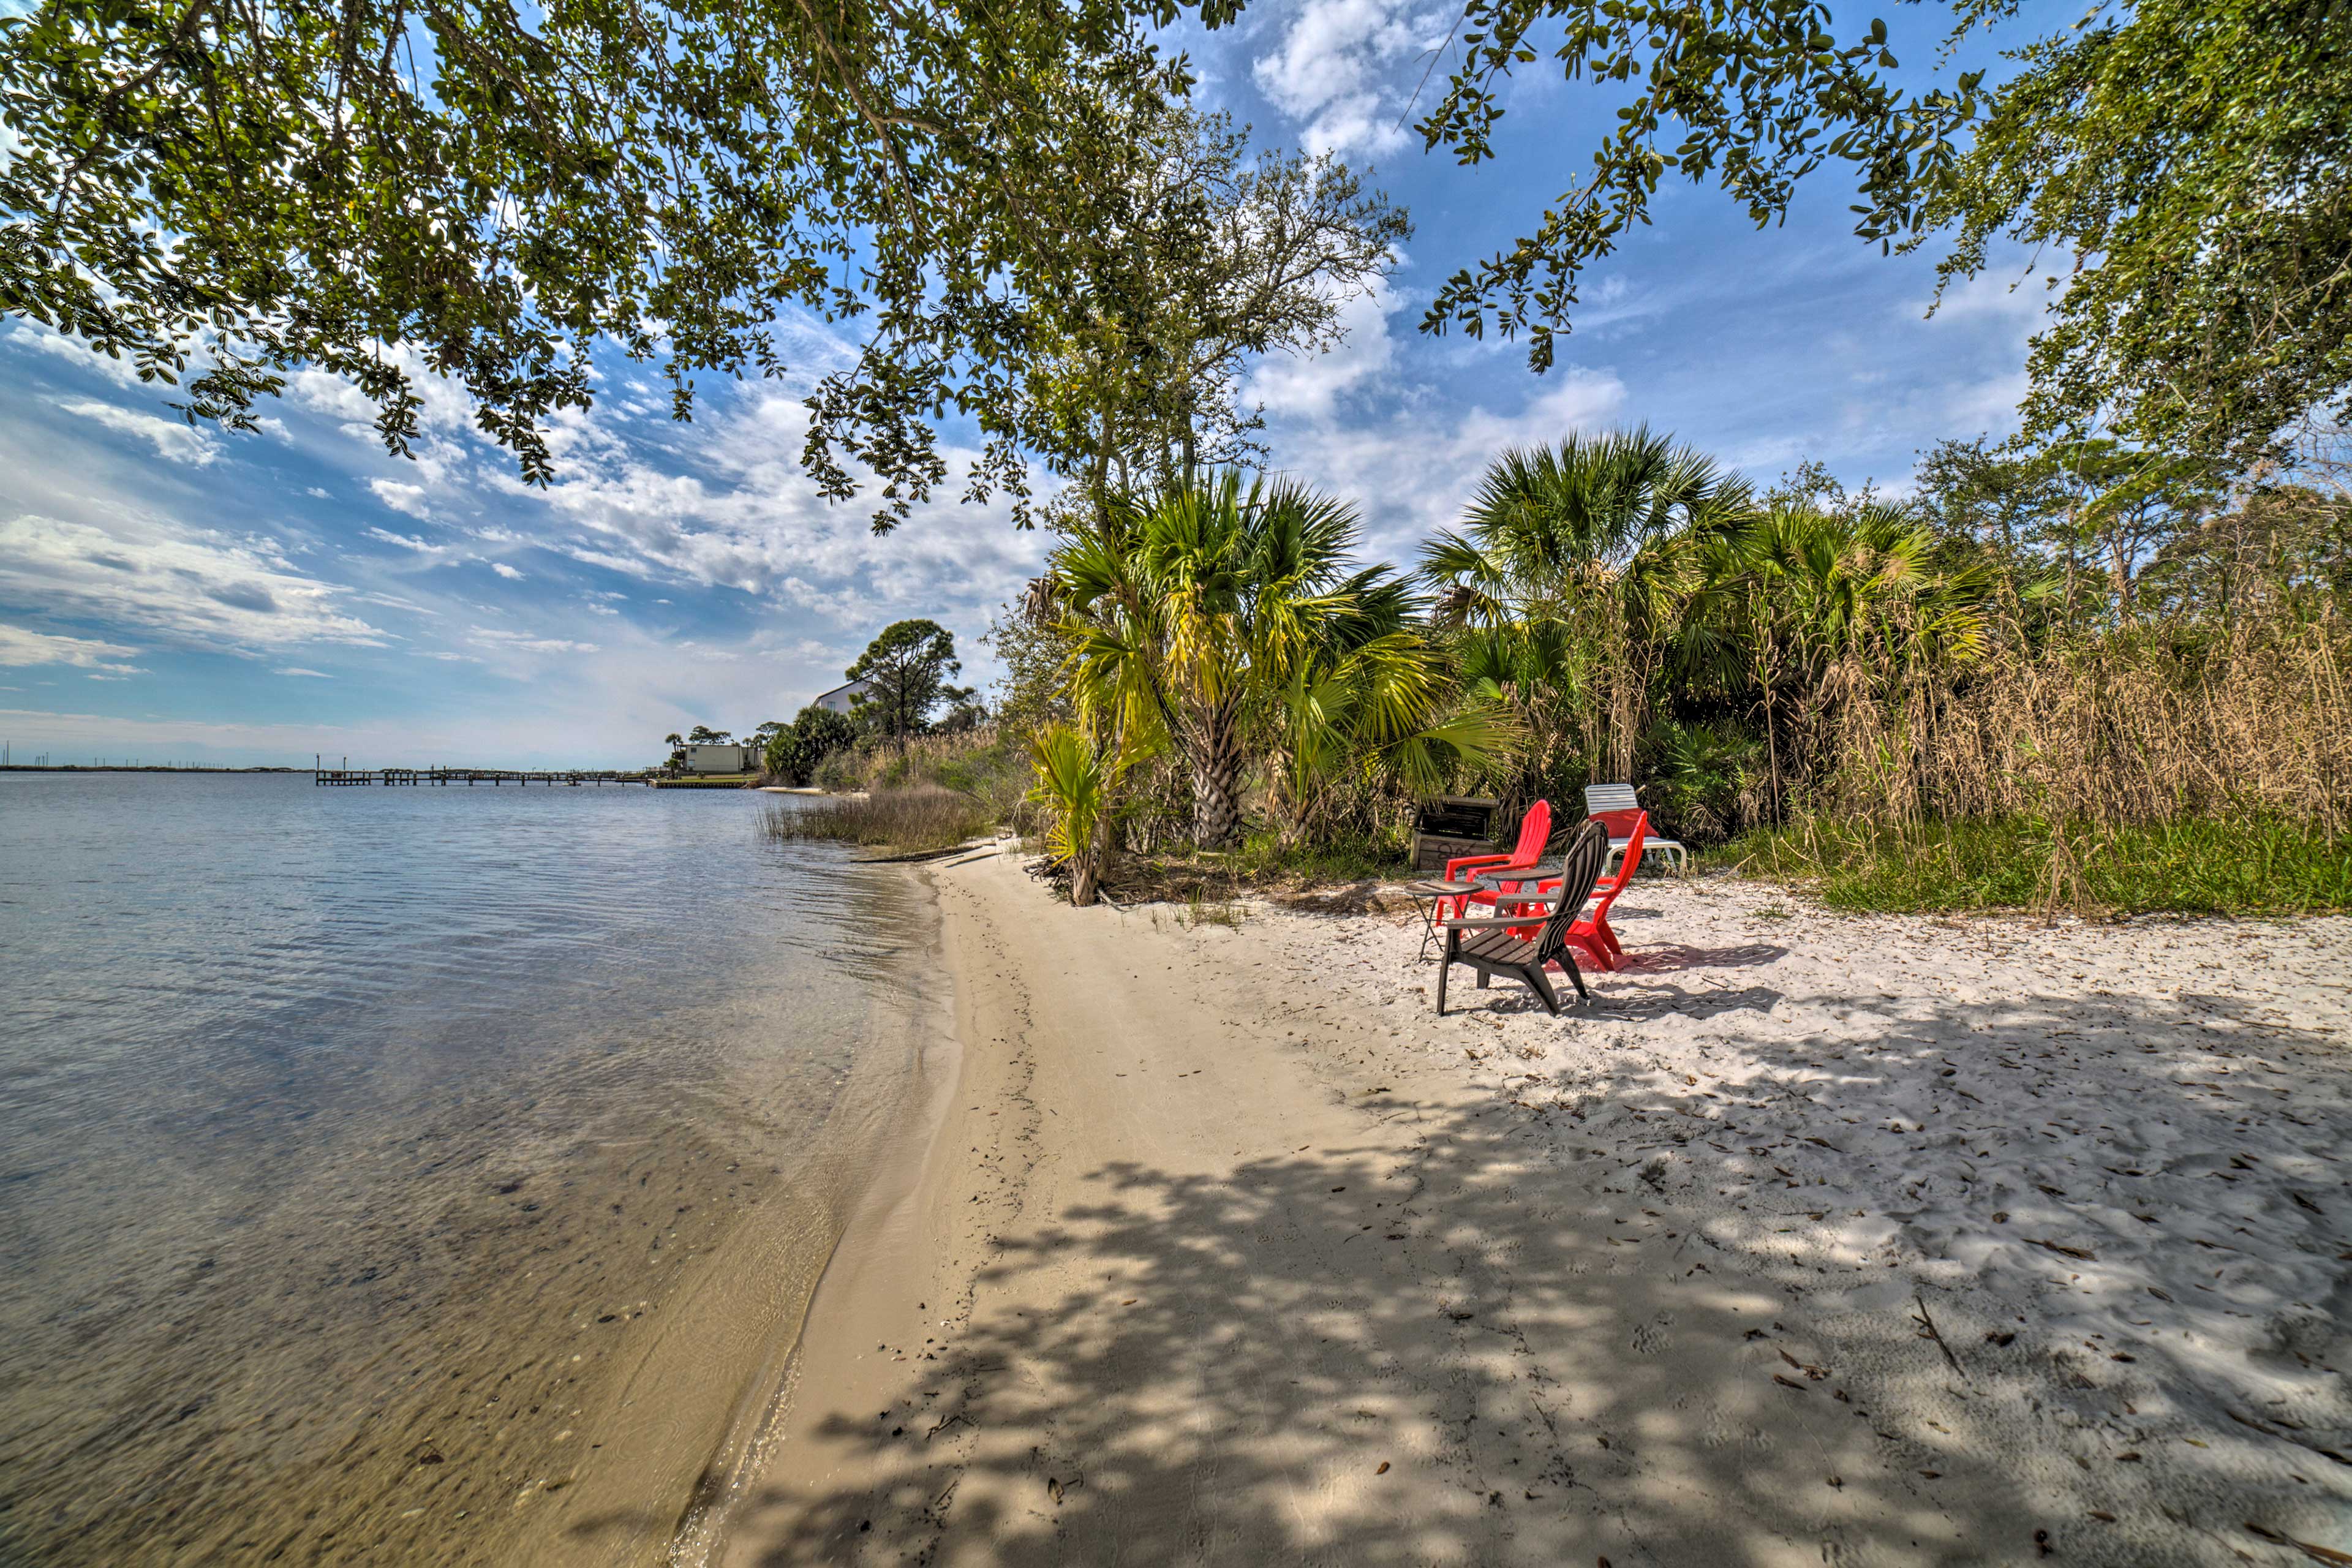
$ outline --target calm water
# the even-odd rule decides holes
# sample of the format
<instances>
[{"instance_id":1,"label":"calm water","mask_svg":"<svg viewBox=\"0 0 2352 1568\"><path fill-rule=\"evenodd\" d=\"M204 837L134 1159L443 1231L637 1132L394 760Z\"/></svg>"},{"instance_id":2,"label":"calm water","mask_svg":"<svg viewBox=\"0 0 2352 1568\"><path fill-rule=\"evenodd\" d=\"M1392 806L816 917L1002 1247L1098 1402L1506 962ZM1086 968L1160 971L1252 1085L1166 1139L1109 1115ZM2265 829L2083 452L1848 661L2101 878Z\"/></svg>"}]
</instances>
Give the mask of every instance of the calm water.
<instances>
[{"instance_id":1,"label":"calm water","mask_svg":"<svg viewBox=\"0 0 2352 1568\"><path fill-rule=\"evenodd\" d=\"M659 1561L704 1470L755 1416L860 1180L922 1074L935 1016L902 978L927 968L931 912L912 881L824 847L772 843L757 827L776 797L733 792L504 788L314 789L306 776L0 775L0 1560L16 1563Z\"/></svg>"}]
</instances>

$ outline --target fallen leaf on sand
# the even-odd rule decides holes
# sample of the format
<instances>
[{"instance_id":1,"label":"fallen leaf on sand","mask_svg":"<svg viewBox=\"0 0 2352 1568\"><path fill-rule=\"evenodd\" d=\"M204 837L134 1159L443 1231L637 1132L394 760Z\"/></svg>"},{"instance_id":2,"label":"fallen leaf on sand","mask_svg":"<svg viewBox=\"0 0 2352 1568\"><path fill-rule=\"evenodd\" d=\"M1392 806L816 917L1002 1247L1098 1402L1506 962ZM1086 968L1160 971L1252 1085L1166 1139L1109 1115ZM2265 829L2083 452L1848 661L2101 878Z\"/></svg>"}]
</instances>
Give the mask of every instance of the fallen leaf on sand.
<instances>
[{"instance_id":1,"label":"fallen leaf on sand","mask_svg":"<svg viewBox=\"0 0 2352 1568\"><path fill-rule=\"evenodd\" d=\"M2058 1254L2080 1260L2096 1261L2096 1254L2090 1249L2073 1247L2041 1238L2024 1238L2032 1245L2039 1246Z\"/></svg>"},{"instance_id":2,"label":"fallen leaf on sand","mask_svg":"<svg viewBox=\"0 0 2352 1568\"><path fill-rule=\"evenodd\" d=\"M1774 1382L1782 1386L1801 1392L1807 1392L1805 1385L1776 1373L1772 1376Z\"/></svg>"},{"instance_id":3,"label":"fallen leaf on sand","mask_svg":"<svg viewBox=\"0 0 2352 1568\"><path fill-rule=\"evenodd\" d=\"M2334 1565L2352 1565L2352 1555L2293 1538L2249 1521L2244 1527L2258 1537L2275 1543L2295 1547L2314 1562Z\"/></svg>"},{"instance_id":4,"label":"fallen leaf on sand","mask_svg":"<svg viewBox=\"0 0 2352 1568\"><path fill-rule=\"evenodd\" d=\"M1387 1473L1391 1468L1390 1462L1382 1461L1377 1468L1375 1473L1377 1475Z\"/></svg>"}]
</instances>

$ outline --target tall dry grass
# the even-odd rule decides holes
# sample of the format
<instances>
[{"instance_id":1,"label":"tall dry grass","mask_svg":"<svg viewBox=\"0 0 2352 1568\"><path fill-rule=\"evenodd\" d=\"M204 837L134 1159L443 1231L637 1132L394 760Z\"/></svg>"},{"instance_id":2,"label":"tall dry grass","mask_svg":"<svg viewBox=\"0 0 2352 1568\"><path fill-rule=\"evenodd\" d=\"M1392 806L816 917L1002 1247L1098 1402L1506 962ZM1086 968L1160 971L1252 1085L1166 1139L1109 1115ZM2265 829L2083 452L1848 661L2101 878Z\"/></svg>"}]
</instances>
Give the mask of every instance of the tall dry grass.
<instances>
[{"instance_id":1,"label":"tall dry grass","mask_svg":"<svg viewBox=\"0 0 2352 1568\"><path fill-rule=\"evenodd\" d=\"M919 783L909 787L880 789L866 794L772 805L763 823L769 837L782 840L821 839L914 854L950 848L971 840L993 835L996 816L970 795Z\"/></svg>"},{"instance_id":2,"label":"tall dry grass","mask_svg":"<svg viewBox=\"0 0 2352 1568\"><path fill-rule=\"evenodd\" d=\"M2201 816L2266 815L2294 820L2329 837L2344 835L2352 818L2352 631L2334 616L2302 622L2277 618L2222 627L2129 629L2029 659L1998 660L1960 676L1917 679L1895 700L1843 705L1833 767L1817 803L1838 816L1881 824L1927 819L2032 817L2104 828Z\"/></svg>"},{"instance_id":3,"label":"tall dry grass","mask_svg":"<svg viewBox=\"0 0 2352 1568\"><path fill-rule=\"evenodd\" d=\"M2044 911L2304 912L2352 908L2352 631L2337 618L2274 616L2230 626L2132 627L2021 658L1916 676L1889 690L1859 671L1831 672L1836 700L1813 710L1812 772L1786 783L1794 809L1733 845L1730 858L1754 871L1812 880L1834 904L1877 910L2024 907Z\"/></svg>"}]
</instances>

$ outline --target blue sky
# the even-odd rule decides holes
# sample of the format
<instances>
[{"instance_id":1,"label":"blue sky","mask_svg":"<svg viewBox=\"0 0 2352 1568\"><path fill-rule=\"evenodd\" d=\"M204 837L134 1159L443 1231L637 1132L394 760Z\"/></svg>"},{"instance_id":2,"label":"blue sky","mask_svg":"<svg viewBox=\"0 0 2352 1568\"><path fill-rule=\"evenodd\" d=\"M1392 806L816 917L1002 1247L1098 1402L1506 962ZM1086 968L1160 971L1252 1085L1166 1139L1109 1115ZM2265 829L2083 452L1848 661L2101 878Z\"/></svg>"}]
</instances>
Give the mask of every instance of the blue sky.
<instances>
[{"instance_id":1,"label":"blue sky","mask_svg":"<svg viewBox=\"0 0 2352 1568\"><path fill-rule=\"evenodd\" d=\"M25 322L0 325L0 732L16 755L281 763L348 754L354 764L631 765L658 758L662 734L699 721L739 730L796 711L889 620L926 615L956 631L970 680L995 673L977 634L1036 569L1047 540L1013 530L1002 510L935 503L887 539L867 534L866 505L828 506L796 466L803 416L791 385L705 388L696 421L672 423L656 367L611 363L606 398L558 427L559 482L534 491L474 429L461 394L433 385L416 460L384 455L359 395L324 374L297 375L259 436L189 428L125 372ZM1546 78L1513 89L1501 162L1473 173L1423 153L1399 121L1452 12L1391 0L1295 0L1255 6L1234 30L1191 40L1207 100L1254 125L1261 141L1340 151L1412 212L1419 230L1386 289L1349 305L1348 342L1318 361L1262 363L1249 391L1266 405L1273 463L1359 503L1375 552L1395 561L1454 516L1486 460L1501 447L1640 421L1698 445L1763 481L1811 457L1848 479L1900 483L1936 439L2011 429L2036 304L2010 268L1966 286L1930 321L1931 258L1885 259L1850 236L1849 188L1817 179L1785 227L1761 233L1712 188L1664 187L1655 219L1587 281L1584 305L1550 374L1530 375L1518 345L1423 337L1415 323L1438 280L1511 237L1577 176L1615 100ZM819 373L844 353L817 323L779 331L789 363ZM1888 20L1916 26L1933 9L1903 7Z\"/></svg>"}]
</instances>

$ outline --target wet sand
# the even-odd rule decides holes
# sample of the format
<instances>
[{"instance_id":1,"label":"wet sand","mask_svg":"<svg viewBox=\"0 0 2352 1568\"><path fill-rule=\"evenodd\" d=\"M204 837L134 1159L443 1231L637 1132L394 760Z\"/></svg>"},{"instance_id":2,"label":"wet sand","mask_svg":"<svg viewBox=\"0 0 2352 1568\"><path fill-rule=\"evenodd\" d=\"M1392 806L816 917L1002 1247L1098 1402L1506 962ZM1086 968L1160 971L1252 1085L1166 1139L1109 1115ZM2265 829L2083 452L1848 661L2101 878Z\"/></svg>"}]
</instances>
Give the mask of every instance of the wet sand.
<instances>
[{"instance_id":1,"label":"wet sand","mask_svg":"<svg viewBox=\"0 0 2352 1568\"><path fill-rule=\"evenodd\" d=\"M1642 963L1596 981L1599 1006L1554 1021L1509 989L1456 991L1464 1013L1433 1018L1408 916L1255 912L1237 930L1185 928L1173 910L1071 911L1003 858L936 869L963 1052L959 1081L914 1185L860 1214L815 1296L782 1404L716 1554L730 1568L873 1563L2303 1563L2301 1543L2352 1551L2341 1316L2352 1190L2333 1156L2352 1117L2344 990L2352 925L2278 928L2273 963L2225 969L2248 933L2216 924L2038 936L2011 921L1960 931L1789 912L1771 890L1692 885L1630 895L1619 927ZM2157 1079L2221 1088L2238 1053L2261 1057L2260 1107L2152 1100ZM2204 1167L2261 1149L2218 1174L2294 1163L2266 1219ZM2165 1168L2179 1178L2163 1215L2136 1219L2101 1194ZM2147 1126L2101 1135L2087 1112L2136 1091ZM2200 976L2198 1006L2152 989L2180 967ZM2126 1248L2105 1233L2155 1226L2166 1234ZM2146 1131L2147 1153L2106 1147Z\"/></svg>"}]
</instances>

